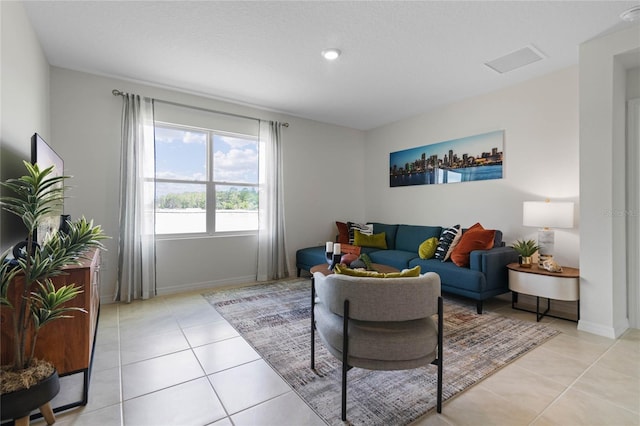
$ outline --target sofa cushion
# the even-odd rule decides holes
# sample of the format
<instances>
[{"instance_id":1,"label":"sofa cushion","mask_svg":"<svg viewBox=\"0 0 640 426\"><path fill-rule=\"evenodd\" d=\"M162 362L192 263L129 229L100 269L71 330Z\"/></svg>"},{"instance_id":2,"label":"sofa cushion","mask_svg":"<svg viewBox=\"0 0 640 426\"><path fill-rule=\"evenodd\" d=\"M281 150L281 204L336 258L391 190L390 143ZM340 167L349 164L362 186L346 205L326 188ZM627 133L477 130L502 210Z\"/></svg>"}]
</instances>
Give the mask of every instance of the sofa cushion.
<instances>
[{"instance_id":1,"label":"sofa cushion","mask_svg":"<svg viewBox=\"0 0 640 426\"><path fill-rule=\"evenodd\" d=\"M384 232L376 234L368 235L361 233L357 228L354 232L354 245L362 247L369 247L381 249L387 249L385 234Z\"/></svg>"},{"instance_id":2,"label":"sofa cushion","mask_svg":"<svg viewBox=\"0 0 640 426\"><path fill-rule=\"evenodd\" d=\"M380 249L371 247L360 247L361 249L361 254L365 254L369 255L374 252L380 251Z\"/></svg>"},{"instance_id":3,"label":"sofa cushion","mask_svg":"<svg viewBox=\"0 0 640 426\"><path fill-rule=\"evenodd\" d=\"M486 277L482 272L460 267L451 262L444 262L434 259L426 259L414 258L409 263L410 267L420 266L422 273L431 272L437 273L440 277L442 285L472 292L480 292L486 289Z\"/></svg>"},{"instance_id":4,"label":"sofa cushion","mask_svg":"<svg viewBox=\"0 0 640 426\"><path fill-rule=\"evenodd\" d=\"M306 270L310 270L313 266L328 262L326 261L325 246L318 246L316 247L311 247L297 250L296 255L296 264L297 268Z\"/></svg>"},{"instance_id":5,"label":"sofa cushion","mask_svg":"<svg viewBox=\"0 0 640 426\"><path fill-rule=\"evenodd\" d=\"M463 233L460 240L451 253L451 258L452 262L461 267L469 267L469 256L471 251L478 250L487 250L492 248L494 244L495 234L495 230L485 230L480 223L477 223Z\"/></svg>"},{"instance_id":6,"label":"sofa cushion","mask_svg":"<svg viewBox=\"0 0 640 426\"><path fill-rule=\"evenodd\" d=\"M430 237L440 237L442 228L438 226L426 226L404 225L399 225L396 236L395 246L395 250L398 250L411 252L417 255L420 244Z\"/></svg>"},{"instance_id":7,"label":"sofa cushion","mask_svg":"<svg viewBox=\"0 0 640 426\"><path fill-rule=\"evenodd\" d=\"M367 253L373 262L394 267L400 270L407 268L411 259L418 257L417 252L413 252L398 250L378 250Z\"/></svg>"},{"instance_id":8,"label":"sofa cushion","mask_svg":"<svg viewBox=\"0 0 640 426\"><path fill-rule=\"evenodd\" d=\"M391 249L392 250L396 248L395 243L398 226L397 224L385 224L381 223L373 222L373 234L385 232L386 241L387 245L387 249Z\"/></svg>"},{"instance_id":9,"label":"sofa cushion","mask_svg":"<svg viewBox=\"0 0 640 426\"><path fill-rule=\"evenodd\" d=\"M438 237L431 237L423 242L419 247L418 254L421 259L428 259L432 258L435 254L436 249L438 244Z\"/></svg>"}]
</instances>

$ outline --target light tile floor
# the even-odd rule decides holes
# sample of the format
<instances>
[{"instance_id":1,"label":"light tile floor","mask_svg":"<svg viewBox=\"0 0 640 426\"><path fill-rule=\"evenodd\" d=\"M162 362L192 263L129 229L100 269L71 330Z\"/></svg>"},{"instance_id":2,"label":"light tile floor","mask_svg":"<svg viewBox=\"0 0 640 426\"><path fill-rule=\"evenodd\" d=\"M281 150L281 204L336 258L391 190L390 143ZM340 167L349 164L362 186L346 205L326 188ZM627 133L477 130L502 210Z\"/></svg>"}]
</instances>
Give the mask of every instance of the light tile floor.
<instances>
[{"instance_id":1,"label":"light tile floor","mask_svg":"<svg viewBox=\"0 0 640 426\"><path fill-rule=\"evenodd\" d=\"M325 424L201 296L202 291L156 298L148 301L102 306L88 406L57 414L57 425L197 426L206 425L321 425ZM413 423L419 425L640 425L640 330L630 329L619 339L613 340L578 331L575 323L546 317L543 322L563 332L470 389L444 403L442 414L429 414ZM486 307L507 316L535 322L535 314L512 310L508 299L493 299ZM31 424L44 425L41 418Z\"/></svg>"}]
</instances>

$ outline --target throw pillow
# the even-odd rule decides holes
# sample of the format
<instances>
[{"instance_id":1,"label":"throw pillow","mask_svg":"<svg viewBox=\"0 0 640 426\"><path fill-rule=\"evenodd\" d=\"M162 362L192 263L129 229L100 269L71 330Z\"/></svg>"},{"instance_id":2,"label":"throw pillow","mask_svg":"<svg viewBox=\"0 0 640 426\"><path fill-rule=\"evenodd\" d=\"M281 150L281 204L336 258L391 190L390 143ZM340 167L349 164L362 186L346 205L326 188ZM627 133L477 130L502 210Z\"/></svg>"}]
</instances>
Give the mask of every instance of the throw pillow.
<instances>
[{"instance_id":1,"label":"throw pillow","mask_svg":"<svg viewBox=\"0 0 640 426\"><path fill-rule=\"evenodd\" d=\"M348 243L353 245L355 236L353 231L358 230L362 233L368 235L373 235L373 225L369 224L363 224L351 222L347 222L348 227L349 231L349 241Z\"/></svg>"},{"instance_id":2,"label":"throw pillow","mask_svg":"<svg viewBox=\"0 0 640 426\"><path fill-rule=\"evenodd\" d=\"M458 224L443 230L439 239L435 254L435 259L441 260L443 262L448 259L449 251L450 246L452 245L460 233L460 225Z\"/></svg>"},{"instance_id":3,"label":"throw pillow","mask_svg":"<svg viewBox=\"0 0 640 426\"><path fill-rule=\"evenodd\" d=\"M361 252L361 247L360 247L353 245L341 243L341 253L344 254L354 254L357 256L359 256Z\"/></svg>"},{"instance_id":4,"label":"throw pillow","mask_svg":"<svg viewBox=\"0 0 640 426\"><path fill-rule=\"evenodd\" d=\"M336 225L338 229L338 237L337 242L343 244L349 244L349 228L347 224L347 223L336 221Z\"/></svg>"},{"instance_id":5,"label":"throw pillow","mask_svg":"<svg viewBox=\"0 0 640 426\"><path fill-rule=\"evenodd\" d=\"M390 278L413 277L419 277L421 270L420 265L410 269L405 269L399 272L382 273L375 271L369 271L357 270L349 268L341 264L339 264L334 267L334 271L336 274L340 274L358 277L381 278Z\"/></svg>"},{"instance_id":6,"label":"throw pillow","mask_svg":"<svg viewBox=\"0 0 640 426\"><path fill-rule=\"evenodd\" d=\"M458 266L465 267L469 266L471 251L478 250L488 250L492 248L494 244L495 234L495 230L485 230L478 222L476 224L463 233L459 242L453 250L451 256L451 260Z\"/></svg>"},{"instance_id":7,"label":"throw pillow","mask_svg":"<svg viewBox=\"0 0 640 426\"><path fill-rule=\"evenodd\" d=\"M386 239L386 235L384 232L376 234L371 235L367 235L363 233L358 230L354 230L354 245L362 247L369 247L383 249L387 249Z\"/></svg>"},{"instance_id":8,"label":"throw pillow","mask_svg":"<svg viewBox=\"0 0 640 426\"><path fill-rule=\"evenodd\" d=\"M445 256L444 262L445 261L450 260L450 257L453 251L459 242L461 238L462 234L462 230L459 230L454 239L451 243Z\"/></svg>"},{"instance_id":9,"label":"throw pillow","mask_svg":"<svg viewBox=\"0 0 640 426\"><path fill-rule=\"evenodd\" d=\"M418 254L421 259L429 259L433 257L436 251L438 244L438 237L433 237L424 241L419 247Z\"/></svg>"}]
</instances>

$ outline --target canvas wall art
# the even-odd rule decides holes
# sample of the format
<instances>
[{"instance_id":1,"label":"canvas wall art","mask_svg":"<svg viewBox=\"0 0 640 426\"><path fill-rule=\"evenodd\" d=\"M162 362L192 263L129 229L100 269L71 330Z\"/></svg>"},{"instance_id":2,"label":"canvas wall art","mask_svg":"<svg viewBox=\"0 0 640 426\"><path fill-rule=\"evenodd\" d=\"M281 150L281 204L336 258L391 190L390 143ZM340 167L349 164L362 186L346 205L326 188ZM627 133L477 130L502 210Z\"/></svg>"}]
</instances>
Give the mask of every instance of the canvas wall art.
<instances>
[{"instance_id":1,"label":"canvas wall art","mask_svg":"<svg viewBox=\"0 0 640 426\"><path fill-rule=\"evenodd\" d=\"M490 132L437 143L395 152L390 153L390 161L389 174L391 187L418 185L443 184L484 180L499 179L503 178L504 130Z\"/></svg>"}]
</instances>

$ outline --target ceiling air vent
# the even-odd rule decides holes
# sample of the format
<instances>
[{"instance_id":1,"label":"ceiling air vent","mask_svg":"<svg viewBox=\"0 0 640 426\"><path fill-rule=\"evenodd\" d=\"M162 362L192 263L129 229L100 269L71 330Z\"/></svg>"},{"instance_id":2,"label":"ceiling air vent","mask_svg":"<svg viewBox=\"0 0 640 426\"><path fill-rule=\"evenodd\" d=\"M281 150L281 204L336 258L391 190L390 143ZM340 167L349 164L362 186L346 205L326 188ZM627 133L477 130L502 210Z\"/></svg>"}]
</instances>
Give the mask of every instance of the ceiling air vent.
<instances>
[{"instance_id":1,"label":"ceiling air vent","mask_svg":"<svg viewBox=\"0 0 640 426\"><path fill-rule=\"evenodd\" d=\"M485 65L499 73L505 73L538 61L544 58L543 54L532 46L527 46L517 50L494 60L485 63Z\"/></svg>"}]
</instances>

